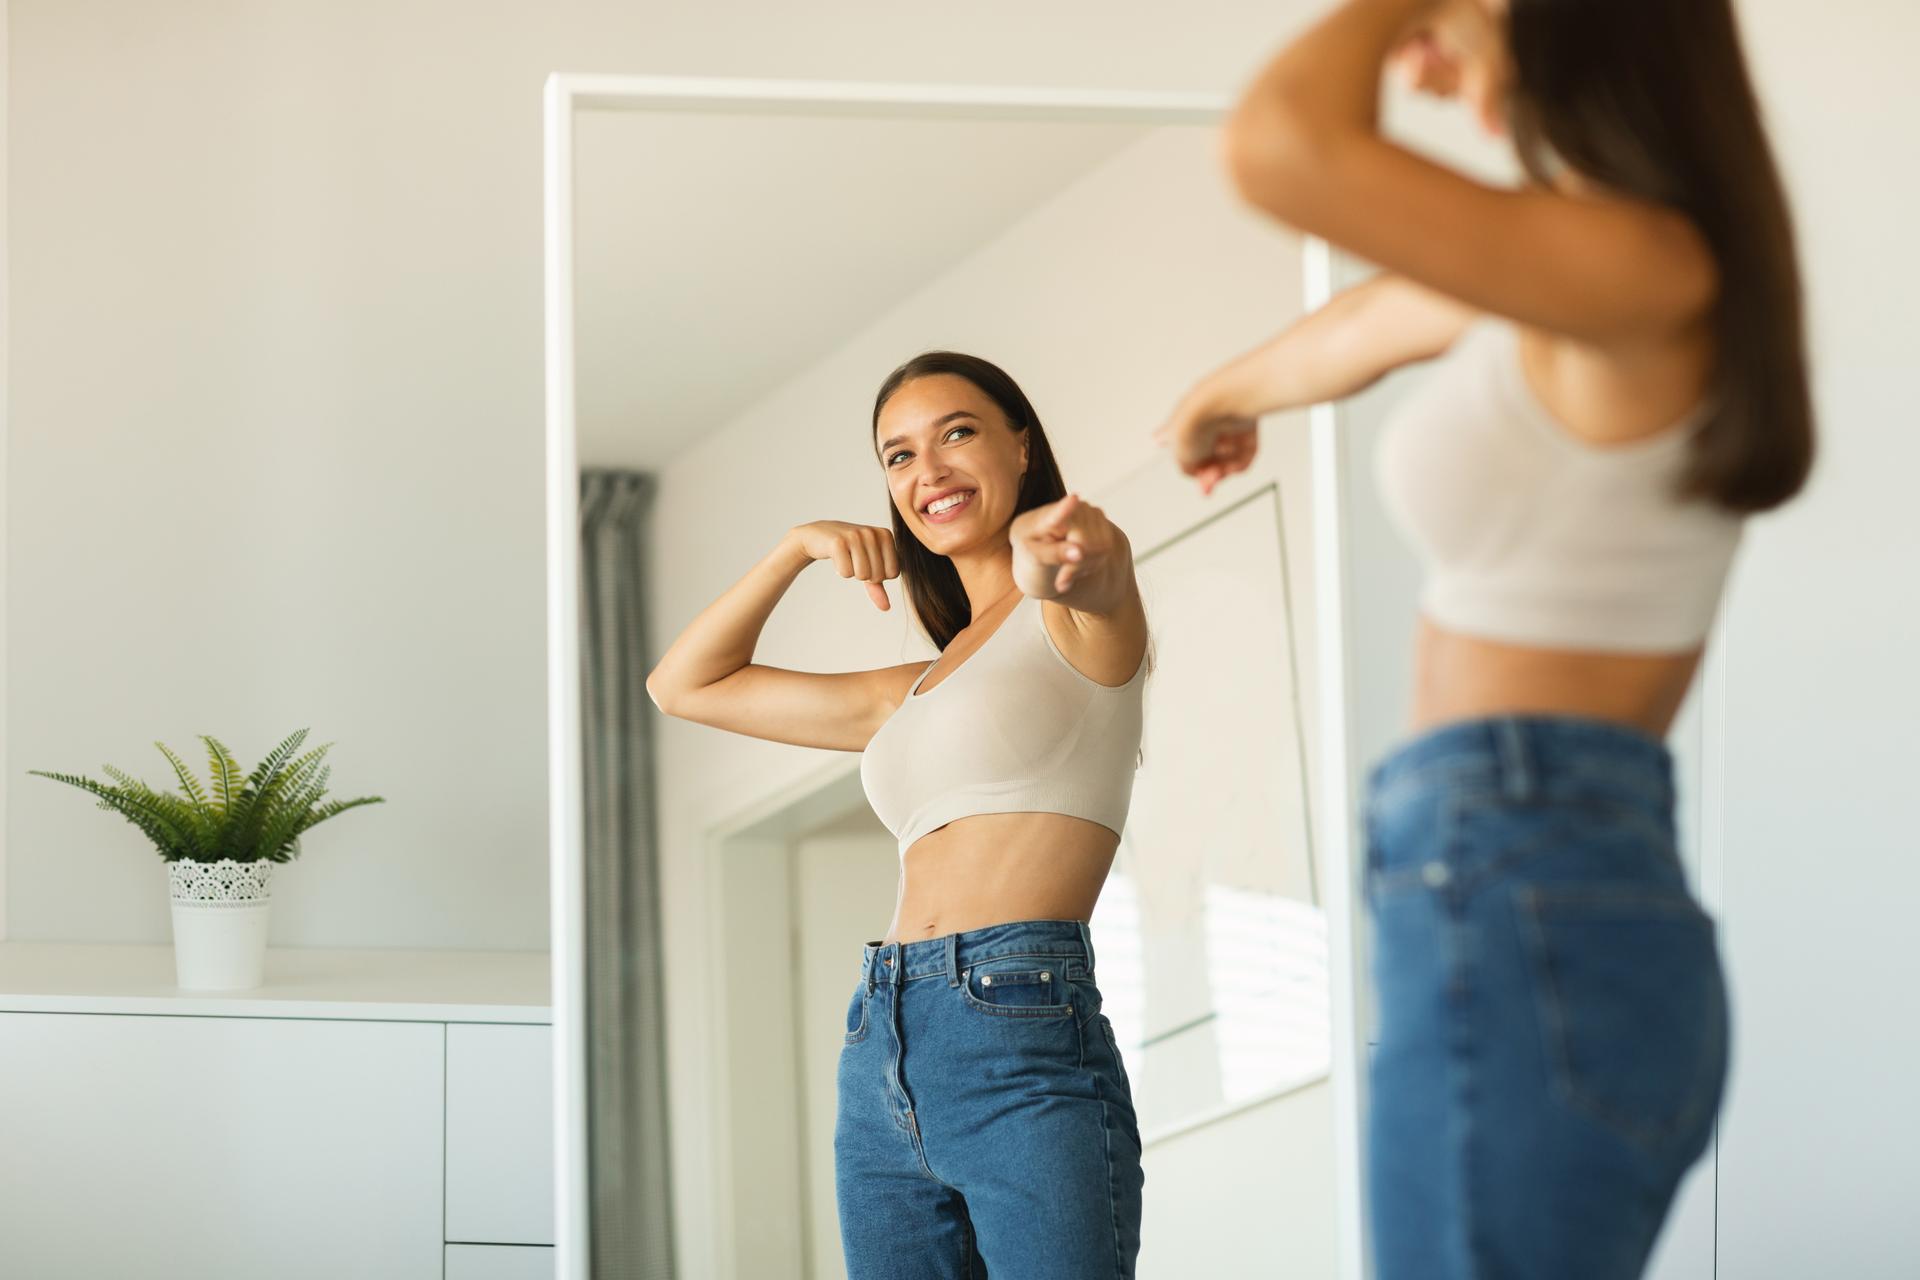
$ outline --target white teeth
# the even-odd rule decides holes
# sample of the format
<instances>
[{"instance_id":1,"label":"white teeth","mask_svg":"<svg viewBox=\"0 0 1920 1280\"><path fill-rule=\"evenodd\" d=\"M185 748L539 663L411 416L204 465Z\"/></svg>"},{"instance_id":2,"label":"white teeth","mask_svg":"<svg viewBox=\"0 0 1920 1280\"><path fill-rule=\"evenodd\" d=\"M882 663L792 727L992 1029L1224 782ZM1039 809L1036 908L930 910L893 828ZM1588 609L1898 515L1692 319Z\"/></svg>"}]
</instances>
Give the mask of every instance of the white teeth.
<instances>
[{"instance_id":1,"label":"white teeth","mask_svg":"<svg viewBox=\"0 0 1920 1280\"><path fill-rule=\"evenodd\" d=\"M929 515L939 514L957 505L969 497L971 493L962 491L939 499L929 505L926 510Z\"/></svg>"}]
</instances>

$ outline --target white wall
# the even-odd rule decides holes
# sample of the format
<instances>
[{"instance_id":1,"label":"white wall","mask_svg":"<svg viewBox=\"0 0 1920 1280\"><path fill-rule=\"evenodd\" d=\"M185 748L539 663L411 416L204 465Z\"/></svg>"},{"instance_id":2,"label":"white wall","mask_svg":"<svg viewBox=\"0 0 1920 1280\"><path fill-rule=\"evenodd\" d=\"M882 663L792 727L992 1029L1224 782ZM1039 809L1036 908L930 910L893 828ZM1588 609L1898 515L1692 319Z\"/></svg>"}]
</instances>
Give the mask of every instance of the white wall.
<instances>
[{"instance_id":1,"label":"white wall","mask_svg":"<svg viewBox=\"0 0 1920 1280\"><path fill-rule=\"evenodd\" d=\"M833 1131L837 1112L837 1063L844 1041L844 1017L856 985L861 944L881 937L893 906L898 865L897 842L870 811L853 815L791 846L795 950L793 999L804 1106L804 1188L807 1205L809 1280L844 1280L845 1270L839 1234L834 1175Z\"/></svg>"},{"instance_id":2,"label":"white wall","mask_svg":"<svg viewBox=\"0 0 1920 1280\"><path fill-rule=\"evenodd\" d=\"M1920 1027L1914 1019L1911 904L1920 897L1920 841L1910 819L1914 763L1920 760L1920 574L1914 563L1920 548L1920 382L1916 382L1914 300L1920 289L1913 228L1920 225L1920 135L1906 51L1920 41L1920 8L1893 0L1857 0L1812 8L1783 1L1742 6L1772 127L1794 200L1811 300L1810 329L1823 454L1804 499L1754 527L1725 611L1726 716L1708 729L1725 773L1717 886L1734 991L1735 1065L1720 1138L1719 1274L1723 1279L1818 1274L1873 1278L1911 1275L1920 1246L1910 1189L1920 1185L1920 1111L1912 1097L1920 1071Z\"/></svg>"},{"instance_id":3,"label":"white wall","mask_svg":"<svg viewBox=\"0 0 1920 1280\"><path fill-rule=\"evenodd\" d=\"M6 388L11 385L9 368L11 324L7 306L10 297L9 226L11 200L6 198L11 147L11 121L12 81L10 39L9 0L0 0L0 942L7 938L7 814L11 772L7 752L6 714L9 661L6 554L11 513L8 461L10 406Z\"/></svg>"},{"instance_id":4,"label":"white wall","mask_svg":"<svg viewBox=\"0 0 1920 1280\"><path fill-rule=\"evenodd\" d=\"M1297 417L1269 426L1258 469L1203 500L1175 477L1147 436L1198 369L1258 339L1301 309L1298 241L1262 227L1226 201L1208 135L1189 130L1158 133L1108 162L693 449L664 471L656 509L653 616L661 645L800 520L829 517L879 523L886 519L886 490L867 437L871 395L889 368L927 346L952 346L1002 360L1027 389L1049 431L1069 484L1109 508L1141 548L1258 485L1278 479L1286 507L1294 598L1303 608L1313 595L1305 431ZM710 1140L692 1120L708 1115L712 1002L698 981L675 982L674 967L701 964L713 869L703 861L706 832L759 805L837 757L668 721L660 738L669 1044L681 1250L690 1274L710 1274ZM825 671L886 664L931 651L900 608L882 615L837 576L816 568L801 577L767 627L757 660ZM1251 1187L1316 1100L1322 1126L1330 1126L1324 1096L1309 1091L1292 1106L1271 1106L1177 1140L1170 1151L1205 1152L1224 1171L1237 1159ZM1209 1185L1152 1171L1157 1190L1150 1212L1176 1243L1168 1251L1193 1257L1190 1233ZM1303 1212L1301 1232L1325 1229L1324 1205L1308 1200L1275 1204L1269 1223ZM1303 613L1302 681L1313 680L1310 614ZM1210 1245L1226 1274L1245 1257L1218 1258L1233 1238L1215 1236ZM1328 1171L1329 1136L1301 1153ZM862 938L878 937L887 920L878 917Z\"/></svg>"}]
</instances>

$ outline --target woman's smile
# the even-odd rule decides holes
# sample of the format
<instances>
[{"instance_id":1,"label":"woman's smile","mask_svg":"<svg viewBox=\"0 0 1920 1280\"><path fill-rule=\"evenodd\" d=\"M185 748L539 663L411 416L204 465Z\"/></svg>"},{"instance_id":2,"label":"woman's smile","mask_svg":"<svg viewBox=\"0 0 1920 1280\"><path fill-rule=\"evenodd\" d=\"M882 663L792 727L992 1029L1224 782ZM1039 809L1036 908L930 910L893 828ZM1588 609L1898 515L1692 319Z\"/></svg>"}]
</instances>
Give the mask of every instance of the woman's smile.
<instances>
[{"instance_id":1,"label":"woman's smile","mask_svg":"<svg viewBox=\"0 0 1920 1280\"><path fill-rule=\"evenodd\" d=\"M923 516L929 524L943 524L955 521L970 509L976 496L976 491L971 489L953 490L937 498L923 508Z\"/></svg>"}]
</instances>

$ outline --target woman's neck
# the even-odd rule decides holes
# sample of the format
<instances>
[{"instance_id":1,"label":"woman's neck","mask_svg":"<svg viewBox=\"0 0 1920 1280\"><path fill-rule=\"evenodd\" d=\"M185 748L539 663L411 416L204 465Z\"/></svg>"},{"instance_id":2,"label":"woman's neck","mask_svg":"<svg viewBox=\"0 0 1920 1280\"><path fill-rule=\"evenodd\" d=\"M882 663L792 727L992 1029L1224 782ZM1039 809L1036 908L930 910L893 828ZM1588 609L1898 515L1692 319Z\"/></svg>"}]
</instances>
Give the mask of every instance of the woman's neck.
<instances>
[{"instance_id":1,"label":"woman's neck","mask_svg":"<svg viewBox=\"0 0 1920 1280\"><path fill-rule=\"evenodd\" d=\"M989 613L1017 589L1013 578L1011 548L1009 543L1001 542L997 546L954 557L953 561L969 601L970 616L977 619Z\"/></svg>"}]
</instances>

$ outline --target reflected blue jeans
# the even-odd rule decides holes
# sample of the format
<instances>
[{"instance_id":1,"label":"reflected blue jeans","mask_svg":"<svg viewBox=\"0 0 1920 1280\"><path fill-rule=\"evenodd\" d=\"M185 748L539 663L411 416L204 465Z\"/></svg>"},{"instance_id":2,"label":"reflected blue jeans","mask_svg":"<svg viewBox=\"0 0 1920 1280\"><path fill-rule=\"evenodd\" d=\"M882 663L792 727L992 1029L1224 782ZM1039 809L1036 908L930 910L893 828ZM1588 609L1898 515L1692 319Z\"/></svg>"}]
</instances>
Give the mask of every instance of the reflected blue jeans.
<instances>
[{"instance_id":1,"label":"reflected blue jeans","mask_svg":"<svg viewBox=\"0 0 1920 1280\"><path fill-rule=\"evenodd\" d=\"M1688 890L1674 840L1672 762L1664 745L1629 728L1573 718L1522 715L1445 726L1407 743L1372 772L1367 807L1367 899L1374 918L1379 1037L1370 1068L1367 1181L1377 1280L1623 1280L1640 1275L1681 1177L1708 1145L1727 1070L1728 1013L1713 924Z\"/></svg>"},{"instance_id":2,"label":"reflected blue jeans","mask_svg":"<svg viewBox=\"0 0 1920 1280\"><path fill-rule=\"evenodd\" d=\"M836 1189L845 1262L850 1280L1102 1280L1133 1277L1138 1250L1143 1180L1140 1140L1128 1080L1094 980L1094 954L1087 925L1077 921L1020 921L916 942L865 945L839 1063L835 1155Z\"/></svg>"}]
</instances>

